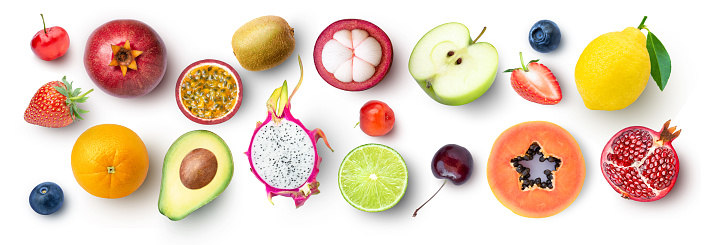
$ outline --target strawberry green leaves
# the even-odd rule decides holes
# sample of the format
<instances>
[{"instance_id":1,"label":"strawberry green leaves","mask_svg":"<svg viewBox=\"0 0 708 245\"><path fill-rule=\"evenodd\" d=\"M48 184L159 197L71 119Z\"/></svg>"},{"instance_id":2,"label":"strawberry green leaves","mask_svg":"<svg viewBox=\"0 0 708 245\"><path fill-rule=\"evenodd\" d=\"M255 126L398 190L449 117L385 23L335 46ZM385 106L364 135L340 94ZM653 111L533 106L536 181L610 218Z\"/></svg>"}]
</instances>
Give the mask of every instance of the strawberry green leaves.
<instances>
[{"instance_id":1,"label":"strawberry green leaves","mask_svg":"<svg viewBox=\"0 0 708 245\"><path fill-rule=\"evenodd\" d=\"M646 45L650 59L651 65L651 75L654 80L661 90L663 91L667 84L670 76L671 70L671 60L667 51L664 46L661 42L644 24L648 16L645 16L637 29L646 29L648 32L646 41Z\"/></svg>"},{"instance_id":2,"label":"strawberry green leaves","mask_svg":"<svg viewBox=\"0 0 708 245\"><path fill-rule=\"evenodd\" d=\"M62 95L66 97L66 103L69 107L71 116L76 119L83 120L80 114L89 112L88 111L78 108L77 103L82 103L86 102L89 97L85 96L94 90L92 89L80 95L80 88L72 89L73 82L69 82L66 80L66 76L62 77L62 82L64 85L64 87L60 86L53 86L54 89Z\"/></svg>"}]
</instances>

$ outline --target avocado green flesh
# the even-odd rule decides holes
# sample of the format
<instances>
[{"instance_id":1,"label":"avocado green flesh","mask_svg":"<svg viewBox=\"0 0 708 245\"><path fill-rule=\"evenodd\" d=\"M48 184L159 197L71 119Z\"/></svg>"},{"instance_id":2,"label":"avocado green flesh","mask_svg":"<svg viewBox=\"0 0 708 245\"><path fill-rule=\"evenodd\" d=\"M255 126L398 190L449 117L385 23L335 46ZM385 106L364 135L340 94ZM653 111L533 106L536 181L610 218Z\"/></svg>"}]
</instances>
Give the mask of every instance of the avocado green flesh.
<instances>
[{"instance_id":1,"label":"avocado green flesh","mask_svg":"<svg viewBox=\"0 0 708 245\"><path fill-rule=\"evenodd\" d=\"M202 130L196 130L187 133L181 136L171 145L166 154L163 165L163 172L160 193L158 203L159 212L173 220L181 220L189 214L211 201L224 191L232 179L234 167L232 155L226 143L218 136L210 131ZM212 152L217 157L217 169L216 174L210 183L199 189L189 189L183 185L180 179L180 167L183 159L188 153L197 148L203 148Z\"/></svg>"}]
</instances>

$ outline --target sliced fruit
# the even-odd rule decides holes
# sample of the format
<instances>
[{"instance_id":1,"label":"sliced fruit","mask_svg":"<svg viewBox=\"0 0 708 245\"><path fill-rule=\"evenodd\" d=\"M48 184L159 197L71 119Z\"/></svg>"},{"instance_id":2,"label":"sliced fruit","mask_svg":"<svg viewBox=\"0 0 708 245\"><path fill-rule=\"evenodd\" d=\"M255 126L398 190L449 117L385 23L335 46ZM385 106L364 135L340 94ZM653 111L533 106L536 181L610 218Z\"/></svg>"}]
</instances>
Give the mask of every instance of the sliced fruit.
<instances>
[{"instance_id":1,"label":"sliced fruit","mask_svg":"<svg viewBox=\"0 0 708 245\"><path fill-rule=\"evenodd\" d=\"M517 93L526 100L537 103L547 105L553 105L559 103L562 98L562 95L560 86L552 72L544 65L537 62L539 60L533 60L528 63L528 65L524 65L523 58L520 51L519 55L521 60L522 68L509 69L504 72L512 72L511 79L512 86Z\"/></svg>"},{"instance_id":2,"label":"sliced fruit","mask_svg":"<svg viewBox=\"0 0 708 245\"><path fill-rule=\"evenodd\" d=\"M226 121L233 117L240 107L243 92L241 79L233 67L222 61L210 59L205 59L193 63L184 69L178 79L175 90L175 95L178 106L184 115L191 120L198 123L209 125L218 124Z\"/></svg>"},{"instance_id":3,"label":"sliced fruit","mask_svg":"<svg viewBox=\"0 0 708 245\"><path fill-rule=\"evenodd\" d=\"M498 53L492 44L477 41L486 30L486 26L476 39L472 39L466 25L453 22L440 25L429 31L418 41L411 54L408 66L410 73L422 89L432 98L440 103L448 105L460 105L468 103L477 99L489 89L495 78L498 66Z\"/></svg>"},{"instance_id":4,"label":"sliced fruit","mask_svg":"<svg viewBox=\"0 0 708 245\"><path fill-rule=\"evenodd\" d=\"M671 191L678 177L679 167L679 158L672 145L672 141L678 137L682 130L675 131L677 127L669 127L670 119L663 126L659 132L640 126L628 127L615 134L607 143L602 153L601 160L601 166L603 175L608 182L622 197L633 200L643 202L655 201L663 198Z\"/></svg>"},{"instance_id":5,"label":"sliced fruit","mask_svg":"<svg viewBox=\"0 0 708 245\"><path fill-rule=\"evenodd\" d=\"M232 178L234 167L232 155L230 150L222 138L212 132L204 130L195 130L180 136L171 146L166 153L163 166L162 180L158 204L159 211L173 221L180 220L211 201L221 194L229 184Z\"/></svg>"},{"instance_id":6,"label":"sliced fruit","mask_svg":"<svg viewBox=\"0 0 708 245\"><path fill-rule=\"evenodd\" d=\"M386 33L377 26L367 21L358 19L344 19L330 24L318 37L314 50L314 61L318 72L323 79L331 85L340 89L350 91L361 91L372 87L379 83L386 75L390 69L393 57L392 43Z\"/></svg>"},{"instance_id":7,"label":"sliced fruit","mask_svg":"<svg viewBox=\"0 0 708 245\"><path fill-rule=\"evenodd\" d=\"M349 152L345 157L339 169L338 178L339 188L342 195L347 202L354 207L360 210L368 212L378 212L386 210L396 205L404 195L407 187L408 177L407 167L403 159L398 152L388 146L377 144L366 144L358 147Z\"/></svg>"},{"instance_id":8,"label":"sliced fruit","mask_svg":"<svg viewBox=\"0 0 708 245\"><path fill-rule=\"evenodd\" d=\"M548 217L559 213L569 206L578 196L582 188L586 172L584 159L579 146L571 134L561 127L553 123L541 121L533 121L518 124L507 129L497 138L492 148L487 165L487 174L488 182L493 193L499 201L513 212L521 216L536 218ZM536 154L540 156L539 161L552 163L550 169L545 169L541 177L531 176L530 165L538 162L527 162L533 159Z\"/></svg>"}]
</instances>

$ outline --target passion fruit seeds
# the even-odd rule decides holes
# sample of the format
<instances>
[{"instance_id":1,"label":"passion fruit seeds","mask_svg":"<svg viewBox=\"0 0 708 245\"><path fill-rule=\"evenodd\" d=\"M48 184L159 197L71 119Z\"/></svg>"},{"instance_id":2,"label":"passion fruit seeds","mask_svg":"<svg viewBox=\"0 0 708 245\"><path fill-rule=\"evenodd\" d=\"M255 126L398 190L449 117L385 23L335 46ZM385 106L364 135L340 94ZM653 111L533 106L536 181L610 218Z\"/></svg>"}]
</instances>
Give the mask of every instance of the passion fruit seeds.
<instances>
[{"instance_id":1,"label":"passion fruit seeds","mask_svg":"<svg viewBox=\"0 0 708 245\"><path fill-rule=\"evenodd\" d=\"M225 121L231 118L240 107L242 91L240 78L233 68L223 62L216 60L202 60L194 63L186 68L180 76L177 84L176 93L178 105L184 114L192 121L202 124L217 124Z\"/></svg>"}]
</instances>

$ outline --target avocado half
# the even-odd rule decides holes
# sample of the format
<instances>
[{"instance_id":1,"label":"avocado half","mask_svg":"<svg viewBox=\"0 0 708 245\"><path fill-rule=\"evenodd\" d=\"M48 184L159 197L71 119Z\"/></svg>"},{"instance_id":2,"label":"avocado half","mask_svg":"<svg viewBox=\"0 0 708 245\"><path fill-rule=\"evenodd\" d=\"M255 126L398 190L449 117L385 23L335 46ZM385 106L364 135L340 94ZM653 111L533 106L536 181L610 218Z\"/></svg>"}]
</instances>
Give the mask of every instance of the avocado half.
<instances>
[{"instance_id":1,"label":"avocado half","mask_svg":"<svg viewBox=\"0 0 708 245\"><path fill-rule=\"evenodd\" d=\"M232 179L234 167L232 155L226 143L218 135L206 130L195 130L182 135L173 143L167 152L164 160L161 186L158 204L159 211L170 219L176 221L182 219L192 212L211 201L223 192Z\"/></svg>"}]
</instances>

